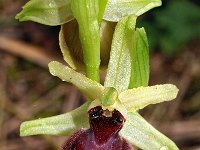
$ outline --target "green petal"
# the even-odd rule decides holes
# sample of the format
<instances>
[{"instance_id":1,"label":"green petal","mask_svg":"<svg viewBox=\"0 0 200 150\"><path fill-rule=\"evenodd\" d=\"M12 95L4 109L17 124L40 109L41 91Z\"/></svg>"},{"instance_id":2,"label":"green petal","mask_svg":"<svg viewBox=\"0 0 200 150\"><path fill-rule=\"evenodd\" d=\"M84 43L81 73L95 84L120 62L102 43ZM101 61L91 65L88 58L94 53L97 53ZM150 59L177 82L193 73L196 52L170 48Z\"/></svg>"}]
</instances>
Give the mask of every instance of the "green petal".
<instances>
[{"instance_id":1,"label":"green petal","mask_svg":"<svg viewBox=\"0 0 200 150\"><path fill-rule=\"evenodd\" d=\"M60 25L65 23L73 19L74 18L70 7L71 0L30 0L29 2L25 4L22 11L18 14L17 13L16 19L18 19L21 21L26 21L30 20L36 22L47 25L55 26L56 25Z\"/></svg>"},{"instance_id":2,"label":"green petal","mask_svg":"<svg viewBox=\"0 0 200 150\"><path fill-rule=\"evenodd\" d=\"M175 99L177 95L178 91L177 87L175 85L169 84L166 84L162 85L158 85L145 87L141 87L127 90L119 94L119 99L124 106L126 107L129 112L131 111L135 111L143 108L150 104L154 104L159 103L165 101L169 101Z\"/></svg>"},{"instance_id":3,"label":"green petal","mask_svg":"<svg viewBox=\"0 0 200 150\"><path fill-rule=\"evenodd\" d=\"M140 28L140 29L137 28L133 38L133 41L129 40L132 42L131 56L131 77L130 81L129 88L135 88L141 86L148 86L149 76L149 50L147 38L144 28Z\"/></svg>"},{"instance_id":4,"label":"green petal","mask_svg":"<svg viewBox=\"0 0 200 150\"><path fill-rule=\"evenodd\" d=\"M105 13L103 18L106 20L110 21L117 22L123 18L124 17L129 15L133 15L138 16L144 13L153 8L161 5L161 0L109 0L106 8Z\"/></svg>"},{"instance_id":5,"label":"green petal","mask_svg":"<svg viewBox=\"0 0 200 150\"><path fill-rule=\"evenodd\" d=\"M36 135L40 134L53 135L69 135L75 131L81 128L89 128L89 126L87 114L87 109L90 103L91 102L86 102L85 104L78 108L70 112L60 115L36 120L23 122L20 127L20 135L23 136Z\"/></svg>"},{"instance_id":6,"label":"green petal","mask_svg":"<svg viewBox=\"0 0 200 150\"><path fill-rule=\"evenodd\" d=\"M120 130L120 135L124 138L130 143L142 149L143 150L178 150L178 147L174 144L175 143L158 131L146 121L137 113L128 113L128 118L127 116L126 121L121 131Z\"/></svg>"},{"instance_id":7,"label":"green petal","mask_svg":"<svg viewBox=\"0 0 200 150\"><path fill-rule=\"evenodd\" d=\"M119 93L127 89L128 89L131 73L131 63L130 52L133 47L132 48L132 43L130 42L130 38L132 38L135 31L135 27L136 19L134 16L130 16L124 18L119 22L118 23L115 30L111 47L111 53L107 74L105 81L105 87L114 87L118 92Z\"/></svg>"},{"instance_id":8,"label":"green petal","mask_svg":"<svg viewBox=\"0 0 200 150\"><path fill-rule=\"evenodd\" d=\"M50 73L54 76L56 76L65 81L72 83L74 85L84 94L91 100L93 100L101 97L104 87L100 84L95 81L92 80L86 77L82 74L81 74L66 66L65 66L58 62L54 61L53 61L51 62L50 62L48 66L49 66Z\"/></svg>"}]
</instances>

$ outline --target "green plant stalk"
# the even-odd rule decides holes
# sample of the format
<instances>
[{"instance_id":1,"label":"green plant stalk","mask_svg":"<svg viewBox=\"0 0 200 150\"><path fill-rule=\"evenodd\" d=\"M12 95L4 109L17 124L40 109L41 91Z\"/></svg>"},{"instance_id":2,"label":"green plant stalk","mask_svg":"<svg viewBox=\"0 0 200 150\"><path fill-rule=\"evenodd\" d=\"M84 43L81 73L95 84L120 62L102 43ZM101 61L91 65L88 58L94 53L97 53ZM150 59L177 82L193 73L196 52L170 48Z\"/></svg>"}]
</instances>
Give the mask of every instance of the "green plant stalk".
<instances>
[{"instance_id":1,"label":"green plant stalk","mask_svg":"<svg viewBox=\"0 0 200 150\"><path fill-rule=\"evenodd\" d=\"M99 13L98 18L99 26L101 26L102 19L104 15L105 10L107 5L108 0L99 0Z\"/></svg>"},{"instance_id":2,"label":"green plant stalk","mask_svg":"<svg viewBox=\"0 0 200 150\"><path fill-rule=\"evenodd\" d=\"M86 69L86 73L87 77L98 82L99 82L100 78L99 76L100 56L100 40L99 21L98 23L99 18L98 14L99 10L99 2L95 0L96 1L90 0L72 0L71 3L72 12L77 20L79 25L79 30L80 40L82 45L83 51L83 57Z\"/></svg>"}]
</instances>

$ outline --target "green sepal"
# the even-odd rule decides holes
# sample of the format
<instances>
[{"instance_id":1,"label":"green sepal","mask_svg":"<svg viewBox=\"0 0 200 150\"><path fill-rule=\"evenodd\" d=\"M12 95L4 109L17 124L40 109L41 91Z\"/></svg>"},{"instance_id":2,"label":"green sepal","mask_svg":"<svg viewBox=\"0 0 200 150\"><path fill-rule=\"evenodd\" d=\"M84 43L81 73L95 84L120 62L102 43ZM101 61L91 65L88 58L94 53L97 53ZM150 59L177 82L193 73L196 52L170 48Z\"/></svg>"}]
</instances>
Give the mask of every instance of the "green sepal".
<instances>
[{"instance_id":1,"label":"green sepal","mask_svg":"<svg viewBox=\"0 0 200 150\"><path fill-rule=\"evenodd\" d=\"M89 128L88 116L87 115L87 110L91 102L87 102L80 107L70 112L56 116L45 118L29 121L23 122L20 127L20 136L40 135L44 134L47 135L69 135L79 129L84 128Z\"/></svg>"},{"instance_id":2,"label":"green sepal","mask_svg":"<svg viewBox=\"0 0 200 150\"><path fill-rule=\"evenodd\" d=\"M127 89L128 89L130 79L131 75L131 63L130 52L133 47L129 40L132 38L132 33L133 35L135 31L136 17L134 16L130 16L124 18L120 21L118 23L115 30L111 47L111 51L108 69L104 85L106 86L104 87L114 87L118 92L119 93Z\"/></svg>"},{"instance_id":3,"label":"green sepal","mask_svg":"<svg viewBox=\"0 0 200 150\"><path fill-rule=\"evenodd\" d=\"M131 144L136 146L143 150L178 150L178 148L174 143L174 142L164 135L157 130L140 116L138 113L134 112L135 113L128 113L128 115L126 119L126 121L121 131L120 130L120 135L124 138Z\"/></svg>"},{"instance_id":4,"label":"green sepal","mask_svg":"<svg viewBox=\"0 0 200 150\"><path fill-rule=\"evenodd\" d=\"M47 25L54 26L63 24L73 19L74 17L71 10L71 5L70 7L71 0L31 0L25 4L22 11L16 15L16 19L19 19L19 21L26 21L30 20L36 22Z\"/></svg>"},{"instance_id":5,"label":"green sepal","mask_svg":"<svg viewBox=\"0 0 200 150\"><path fill-rule=\"evenodd\" d=\"M124 17L130 15L140 16L141 15L151 9L155 7L157 7L161 5L161 0L109 0L107 4L107 5L103 19L104 19L108 21L118 22L120 20Z\"/></svg>"},{"instance_id":6,"label":"green sepal","mask_svg":"<svg viewBox=\"0 0 200 150\"><path fill-rule=\"evenodd\" d=\"M143 86L148 86L149 78L149 48L146 34L144 28L137 28L134 34L132 39L130 39L130 41L132 48L130 52L131 54L131 77L129 87L130 89L138 87L142 85Z\"/></svg>"},{"instance_id":7,"label":"green sepal","mask_svg":"<svg viewBox=\"0 0 200 150\"><path fill-rule=\"evenodd\" d=\"M49 70L52 75L58 77L63 81L69 82L76 86L81 92L91 100L93 100L98 98L102 95L104 88L103 86L95 81L88 78L84 75L75 71L72 69L58 62L54 61L50 62L48 66L49 66Z\"/></svg>"}]
</instances>

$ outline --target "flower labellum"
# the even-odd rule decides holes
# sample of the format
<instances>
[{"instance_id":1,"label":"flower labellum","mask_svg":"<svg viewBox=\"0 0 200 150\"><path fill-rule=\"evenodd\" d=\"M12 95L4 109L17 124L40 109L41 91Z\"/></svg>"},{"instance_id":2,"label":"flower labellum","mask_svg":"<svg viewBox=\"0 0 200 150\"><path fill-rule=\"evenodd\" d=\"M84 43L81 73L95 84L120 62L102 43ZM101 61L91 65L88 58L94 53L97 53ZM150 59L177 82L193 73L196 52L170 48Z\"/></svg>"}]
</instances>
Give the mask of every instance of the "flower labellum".
<instances>
[{"instance_id":1,"label":"flower labellum","mask_svg":"<svg viewBox=\"0 0 200 150\"><path fill-rule=\"evenodd\" d=\"M127 143L125 139L121 138L118 134L122 127L125 121L125 119L121 113L119 111L115 110L112 112L108 112L103 110L101 106L98 106L93 108L88 111L90 125L90 129L85 130L83 129L78 131L71 136L63 147L63 150L115 150L133 150L133 148Z\"/></svg>"}]
</instances>

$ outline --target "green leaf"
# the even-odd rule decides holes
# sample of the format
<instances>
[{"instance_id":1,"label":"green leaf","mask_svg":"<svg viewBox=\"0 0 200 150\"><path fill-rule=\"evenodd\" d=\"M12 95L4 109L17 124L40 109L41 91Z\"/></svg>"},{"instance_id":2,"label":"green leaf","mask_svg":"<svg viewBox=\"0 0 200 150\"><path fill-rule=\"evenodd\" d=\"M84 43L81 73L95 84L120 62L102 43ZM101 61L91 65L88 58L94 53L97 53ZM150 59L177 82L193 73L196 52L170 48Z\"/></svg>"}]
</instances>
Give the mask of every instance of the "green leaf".
<instances>
[{"instance_id":1,"label":"green leaf","mask_svg":"<svg viewBox=\"0 0 200 150\"><path fill-rule=\"evenodd\" d=\"M127 90L119 94L119 99L121 102L126 108L128 112L132 111L136 111L143 108L147 106L147 105L154 104L175 99L178 93L178 90L176 86L171 84L165 84L163 85L159 85L144 87L135 88Z\"/></svg>"},{"instance_id":2,"label":"green leaf","mask_svg":"<svg viewBox=\"0 0 200 150\"><path fill-rule=\"evenodd\" d=\"M48 66L49 66L50 73L54 76L56 76L63 80L61 81L66 81L71 83L74 85L84 94L91 100L97 99L98 98L102 95L104 88L101 84L97 83L97 82L90 79L68 67L61 64L61 63L55 61L51 61L53 62L50 62Z\"/></svg>"},{"instance_id":3,"label":"green leaf","mask_svg":"<svg viewBox=\"0 0 200 150\"><path fill-rule=\"evenodd\" d=\"M136 17L132 16L131 16L123 18L117 25L113 36L113 42L112 40L110 59L108 67L107 75L105 81L105 87L114 87L118 92L119 93L127 89L128 89L131 73L131 61L130 54L132 43L129 41L132 37L135 31L135 29Z\"/></svg>"},{"instance_id":4,"label":"green leaf","mask_svg":"<svg viewBox=\"0 0 200 150\"><path fill-rule=\"evenodd\" d=\"M69 135L75 131L81 128L89 128L89 124L87 114L87 109L89 106L90 102L86 102L85 104L78 108L70 112L60 115L36 120L23 122L20 127L20 135L23 136L36 135L40 134L53 135Z\"/></svg>"},{"instance_id":5,"label":"green leaf","mask_svg":"<svg viewBox=\"0 0 200 150\"><path fill-rule=\"evenodd\" d=\"M99 5L100 4L107 4L104 2L99 2L99 0L71 0L71 8L74 15L79 25L79 35L83 50L83 57L86 69L86 75L90 78L99 82L99 76L100 56L100 33L99 20L101 20L100 16L102 16L103 8L103 6L101 6L101 10ZM102 11L100 13L99 10L100 10Z\"/></svg>"},{"instance_id":6,"label":"green leaf","mask_svg":"<svg viewBox=\"0 0 200 150\"><path fill-rule=\"evenodd\" d=\"M130 40L132 44L131 55L131 77L130 81L129 88L135 88L141 86L148 86L149 76L149 50L147 38L144 28L140 28L139 30L138 27L134 35L133 41Z\"/></svg>"},{"instance_id":7,"label":"green leaf","mask_svg":"<svg viewBox=\"0 0 200 150\"><path fill-rule=\"evenodd\" d=\"M26 21L30 20L36 22L47 25L55 26L56 25L60 25L65 23L73 19L74 18L70 7L71 0L30 0L29 2L25 4L22 11L18 14L16 15L16 19L18 19L21 21Z\"/></svg>"},{"instance_id":8,"label":"green leaf","mask_svg":"<svg viewBox=\"0 0 200 150\"><path fill-rule=\"evenodd\" d=\"M144 150L178 150L178 147L168 138L164 135L158 131L146 121L137 113L128 113L128 118L127 116L126 121L121 131L120 130L120 135L131 143L131 144L136 146Z\"/></svg>"},{"instance_id":9,"label":"green leaf","mask_svg":"<svg viewBox=\"0 0 200 150\"><path fill-rule=\"evenodd\" d=\"M140 16L142 14L153 8L161 5L161 0L109 0L107 5L103 19L110 21L117 22L123 18L124 17L130 15Z\"/></svg>"}]
</instances>

